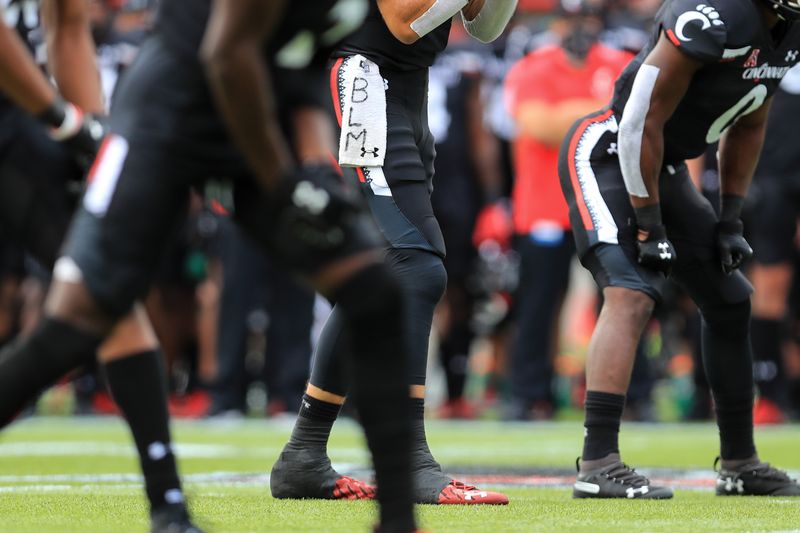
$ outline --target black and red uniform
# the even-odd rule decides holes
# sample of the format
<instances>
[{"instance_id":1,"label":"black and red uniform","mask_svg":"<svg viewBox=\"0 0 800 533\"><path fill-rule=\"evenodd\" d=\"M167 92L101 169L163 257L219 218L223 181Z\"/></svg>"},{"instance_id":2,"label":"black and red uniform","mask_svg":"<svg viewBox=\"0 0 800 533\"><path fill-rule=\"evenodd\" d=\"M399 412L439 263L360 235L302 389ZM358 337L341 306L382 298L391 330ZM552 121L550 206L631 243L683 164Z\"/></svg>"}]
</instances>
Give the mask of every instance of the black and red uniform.
<instances>
[{"instance_id":1,"label":"black and red uniform","mask_svg":"<svg viewBox=\"0 0 800 533\"><path fill-rule=\"evenodd\" d=\"M228 138L226 127L217 113L198 54L210 11L211 0L165 0L159 6L154 33L143 45L139 55L119 81L111 111L110 132L89 175L90 185L68 236L64 253L78 265L93 296L109 313L121 314L146 291L171 227L182 218L187 206L189 188L199 186L210 178L232 183L236 218L261 243L274 248L275 235L268 202L237 149ZM286 117L297 107L317 104L326 91L324 68L332 43L326 43L323 34L332 29L346 33L357 27L358 21L344 20L331 14L336 0L292 2L263 56L273 73L278 108ZM374 245L369 224L362 227L349 227L342 246L317 255L308 249L290 257L278 251L272 257L288 267L310 274L329 262ZM311 35L313 47L294 47L298 34Z\"/></svg>"},{"instance_id":2,"label":"black and red uniform","mask_svg":"<svg viewBox=\"0 0 800 533\"><path fill-rule=\"evenodd\" d=\"M579 256L600 287L617 286L640 290L659 300L664 278L662 274L642 267L637 263L636 220L623 179L617 152L617 133L636 74L662 33L682 52L704 64L694 75L685 95L664 128L664 158L659 184L661 210L668 237L675 247L677 257L672 276L687 288L698 303L722 301L737 302L747 298L752 288L740 272L728 276L722 272L716 250L716 215L710 204L691 183L684 160L699 156L740 116L758 108L775 92L782 78L800 59L800 25L782 20L771 33L755 0L714 0L703 5L689 0L669 0L658 13L649 46L638 55L618 79L610 107L578 121L565 139L559 162L559 175L568 204Z\"/></svg>"}]
</instances>

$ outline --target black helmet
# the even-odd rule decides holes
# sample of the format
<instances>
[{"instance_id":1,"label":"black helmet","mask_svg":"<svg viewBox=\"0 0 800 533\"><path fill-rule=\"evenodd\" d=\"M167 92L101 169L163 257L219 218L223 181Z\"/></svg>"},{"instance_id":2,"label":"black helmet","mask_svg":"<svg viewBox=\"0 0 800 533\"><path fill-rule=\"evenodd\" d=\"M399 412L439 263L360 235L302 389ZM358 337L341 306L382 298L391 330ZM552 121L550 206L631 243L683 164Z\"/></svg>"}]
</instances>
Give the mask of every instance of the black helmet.
<instances>
[{"instance_id":1,"label":"black helmet","mask_svg":"<svg viewBox=\"0 0 800 533\"><path fill-rule=\"evenodd\" d=\"M791 21L800 18L800 0L764 0L780 18Z\"/></svg>"}]
</instances>

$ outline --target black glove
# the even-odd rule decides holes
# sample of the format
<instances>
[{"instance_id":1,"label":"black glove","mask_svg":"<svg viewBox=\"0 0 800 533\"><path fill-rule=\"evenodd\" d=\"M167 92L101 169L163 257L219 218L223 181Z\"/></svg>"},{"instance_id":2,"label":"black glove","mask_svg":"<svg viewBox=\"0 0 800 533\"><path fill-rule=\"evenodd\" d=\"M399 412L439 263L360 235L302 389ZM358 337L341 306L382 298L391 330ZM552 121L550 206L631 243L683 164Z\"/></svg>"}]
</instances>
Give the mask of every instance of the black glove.
<instances>
[{"instance_id":1,"label":"black glove","mask_svg":"<svg viewBox=\"0 0 800 533\"><path fill-rule=\"evenodd\" d=\"M663 225L658 225L645 230L641 227L641 231L646 232L646 238L642 239L641 237L637 240L638 256L638 262L645 267L662 272L668 276L677 258L677 255L671 242L667 239L665 229Z\"/></svg>"},{"instance_id":2,"label":"black glove","mask_svg":"<svg viewBox=\"0 0 800 533\"><path fill-rule=\"evenodd\" d=\"M272 214L279 240L293 248L298 247L309 247L321 251L330 250L342 245L345 237L348 219L362 209L361 197L359 191L346 185L343 179L332 166L321 164L301 166L283 178L272 196Z\"/></svg>"},{"instance_id":3,"label":"black glove","mask_svg":"<svg viewBox=\"0 0 800 533\"><path fill-rule=\"evenodd\" d=\"M638 262L643 266L669 275L671 268L678 257L672 244L667 238L665 228L661 222L660 207L657 203L634 209L639 229L639 236L637 240Z\"/></svg>"},{"instance_id":4,"label":"black glove","mask_svg":"<svg viewBox=\"0 0 800 533\"><path fill-rule=\"evenodd\" d=\"M105 126L97 117L85 113L77 107L57 97L53 104L38 117L41 120L52 128L50 134L53 139L63 144L73 155L78 163L87 170L93 162L106 132Z\"/></svg>"},{"instance_id":5,"label":"black glove","mask_svg":"<svg viewBox=\"0 0 800 533\"><path fill-rule=\"evenodd\" d=\"M753 255L753 250L743 236L743 223L739 220L722 220L717 225L717 247L719 252L722 269L725 274L730 274L741 266L742 263Z\"/></svg>"}]
</instances>

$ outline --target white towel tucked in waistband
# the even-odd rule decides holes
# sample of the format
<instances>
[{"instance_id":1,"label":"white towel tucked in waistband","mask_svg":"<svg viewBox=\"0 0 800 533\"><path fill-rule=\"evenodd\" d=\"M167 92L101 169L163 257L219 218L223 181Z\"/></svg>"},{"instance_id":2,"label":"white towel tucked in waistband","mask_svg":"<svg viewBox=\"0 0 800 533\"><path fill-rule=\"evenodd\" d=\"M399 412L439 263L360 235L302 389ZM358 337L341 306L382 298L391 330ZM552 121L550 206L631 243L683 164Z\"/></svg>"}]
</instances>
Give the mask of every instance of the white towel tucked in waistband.
<instances>
[{"instance_id":1,"label":"white towel tucked in waistband","mask_svg":"<svg viewBox=\"0 0 800 533\"><path fill-rule=\"evenodd\" d=\"M384 81L376 64L360 55L356 55L345 58L338 72L338 87L342 109L342 124L339 148L339 164L343 166L365 167L370 166L383 166L385 158L387 139L386 98Z\"/></svg>"}]
</instances>

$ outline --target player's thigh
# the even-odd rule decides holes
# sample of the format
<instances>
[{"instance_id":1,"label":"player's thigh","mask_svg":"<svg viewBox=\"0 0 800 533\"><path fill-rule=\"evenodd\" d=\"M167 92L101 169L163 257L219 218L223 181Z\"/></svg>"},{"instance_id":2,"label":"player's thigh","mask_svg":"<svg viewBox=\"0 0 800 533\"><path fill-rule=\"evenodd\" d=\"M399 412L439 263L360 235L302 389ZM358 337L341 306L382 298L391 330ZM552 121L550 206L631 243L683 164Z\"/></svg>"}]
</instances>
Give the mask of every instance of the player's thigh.
<instances>
[{"instance_id":1,"label":"player's thigh","mask_svg":"<svg viewBox=\"0 0 800 533\"><path fill-rule=\"evenodd\" d=\"M185 216L189 187L195 177L195 170L182 157L176 157L169 148L132 141L113 133L105 141L89 177L90 183L69 231L64 253L78 268L91 294L106 311L118 316L127 311L135 300L143 296L147 289L164 247L178 220Z\"/></svg>"},{"instance_id":2,"label":"player's thigh","mask_svg":"<svg viewBox=\"0 0 800 533\"><path fill-rule=\"evenodd\" d=\"M401 109L392 111L391 105L388 120L387 154L383 167L369 167L346 171L348 175L356 174L363 185L368 204L374 218L389 246L395 248L409 248L425 250L441 256L445 256L445 244L441 229L435 216L431 202L432 189L429 168L433 163L434 152L416 144L413 125Z\"/></svg>"},{"instance_id":3,"label":"player's thigh","mask_svg":"<svg viewBox=\"0 0 800 533\"><path fill-rule=\"evenodd\" d=\"M764 178L756 181L752 189L752 197L755 203L753 211L754 215L747 218L748 239L754 251L755 260L760 264L769 265L788 263L794 260L796 253L795 237L797 232L798 199L797 194L785 186L779 178Z\"/></svg>"},{"instance_id":4,"label":"player's thigh","mask_svg":"<svg viewBox=\"0 0 800 533\"><path fill-rule=\"evenodd\" d=\"M599 288L620 287L643 292L656 300L660 300L665 281L664 275L638 265L636 240L637 230L634 214L616 154L616 123L612 114L607 111L593 114L576 122L566 139L559 158L559 175L563 192L567 202L578 256L582 263L592 274Z\"/></svg>"},{"instance_id":5,"label":"player's thigh","mask_svg":"<svg viewBox=\"0 0 800 533\"><path fill-rule=\"evenodd\" d=\"M709 202L697 189L691 181L684 164L661 176L660 197L662 214L668 237L674 246L677 256L672 272L672 277L685 288L699 306L715 305L741 302L749 298L753 288L743 274L737 271L730 275L723 272L717 247L717 215Z\"/></svg>"}]
</instances>

